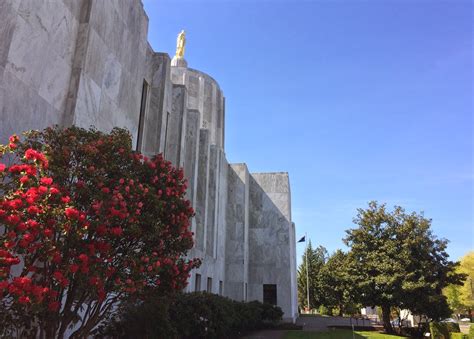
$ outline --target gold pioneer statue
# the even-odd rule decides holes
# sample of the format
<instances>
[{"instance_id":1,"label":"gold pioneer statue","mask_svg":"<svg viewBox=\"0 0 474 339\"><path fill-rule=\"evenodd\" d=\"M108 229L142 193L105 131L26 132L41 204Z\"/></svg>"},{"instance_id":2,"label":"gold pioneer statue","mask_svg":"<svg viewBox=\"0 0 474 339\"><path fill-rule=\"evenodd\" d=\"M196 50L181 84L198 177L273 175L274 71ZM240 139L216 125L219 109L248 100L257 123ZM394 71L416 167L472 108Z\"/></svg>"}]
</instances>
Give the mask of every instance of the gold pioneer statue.
<instances>
[{"instance_id":1,"label":"gold pioneer statue","mask_svg":"<svg viewBox=\"0 0 474 339\"><path fill-rule=\"evenodd\" d=\"M185 38L185 32L183 29L178 35L177 39L176 56L178 58L183 58L184 56L186 39Z\"/></svg>"}]
</instances>

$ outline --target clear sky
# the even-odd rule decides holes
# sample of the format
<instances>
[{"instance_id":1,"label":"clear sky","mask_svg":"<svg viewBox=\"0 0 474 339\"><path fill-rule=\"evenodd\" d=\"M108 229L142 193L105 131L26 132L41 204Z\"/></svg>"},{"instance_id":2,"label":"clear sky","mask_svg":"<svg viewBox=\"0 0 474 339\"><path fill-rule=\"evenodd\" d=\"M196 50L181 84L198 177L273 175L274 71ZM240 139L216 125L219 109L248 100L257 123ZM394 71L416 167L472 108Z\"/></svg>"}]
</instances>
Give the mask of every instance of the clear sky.
<instances>
[{"instance_id":1,"label":"clear sky","mask_svg":"<svg viewBox=\"0 0 474 339\"><path fill-rule=\"evenodd\" d=\"M433 219L433 230L436 235L450 240L448 250L453 260L474 249L473 98L473 6L471 1L401 0L268 1L258 0L213 1L143 0L149 19L149 40L154 50L174 54L177 34L182 28L187 31L186 59L190 67L206 72L218 81L226 97L226 154L229 162L246 162L251 172L289 171L292 192L292 210L298 238L306 232L314 245L323 245L331 252L343 246L344 231L352 227L357 208L364 208L370 200L400 205L411 211L424 211L425 216ZM298 258L303 252L304 244L298 244Z\"/></svg>"}]
</instances>

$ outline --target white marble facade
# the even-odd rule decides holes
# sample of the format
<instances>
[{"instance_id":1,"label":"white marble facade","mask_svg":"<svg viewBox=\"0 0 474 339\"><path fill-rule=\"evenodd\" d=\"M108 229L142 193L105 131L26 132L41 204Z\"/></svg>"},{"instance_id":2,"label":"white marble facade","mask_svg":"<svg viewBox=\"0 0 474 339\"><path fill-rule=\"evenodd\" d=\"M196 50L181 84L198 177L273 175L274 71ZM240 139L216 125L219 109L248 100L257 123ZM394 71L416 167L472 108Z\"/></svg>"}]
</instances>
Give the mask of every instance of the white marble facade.
<instances>
[{"instance_id":1,"label":"white marble facade","mask_svg":"<svg viewBox=\"0 0 474 339\"><path fill-rule=\"evenodd\" d=\"M217 82L208 75L190 68L183 62L172 65L168 54L154 52L147 41L148 19L140 0L0 0L0 143L5 142L9 135L29 129L40 129L53 124L91 126L107 131L116 126L126 128L132 133L134 145L146 154L162 153L177 166L183 167L190 186L187 194L197 213L191 224L195 235L195 246L188 255L203 258L203 265L192 273L187 291L206 290L238 300L264 300L264 288L283 310L285 319L294 320L297 314L295 232L291 217L291 197L288 173L249 173L246 164L228 164L224 151L225 129L225 98Z\"/></svg>"}]
</instances>

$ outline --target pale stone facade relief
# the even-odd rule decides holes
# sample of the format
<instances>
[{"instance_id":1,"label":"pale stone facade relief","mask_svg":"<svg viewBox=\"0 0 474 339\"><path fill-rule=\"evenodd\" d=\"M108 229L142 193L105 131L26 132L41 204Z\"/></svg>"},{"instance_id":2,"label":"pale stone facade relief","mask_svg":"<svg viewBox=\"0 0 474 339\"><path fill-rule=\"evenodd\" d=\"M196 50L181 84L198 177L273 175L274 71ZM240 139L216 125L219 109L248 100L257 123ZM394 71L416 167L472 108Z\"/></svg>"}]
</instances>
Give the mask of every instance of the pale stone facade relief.
<instances>
[{"instance_id":1,"label":"pale stone facade relief","mask_svg":"<svg viewBox=\"0 0 474 339\"><path fill-rule=\"evenodd\" d=\"M225 154L225 98L219 85L211 76L188 67L183 57L172 61L166 53L155 53L147 42L148 20L140 0L109 0L105 1L85 0L1 0L0 6L0 142L4 143L9 135L29 129L41 129L56 123L65 126L73 124L86 128L93 126L100 130L109 131L115 126L127 128L133 136L133 144L139 146L142 152L148 155L160 152L175 165L183 167L189 182L188 196L197 214L191 224L195 235L195 245L188 256L204 258L202 266L194 271L186 291L195 291L197 273L201 278L201 290L208 290L207 281L212 282L211 291L239 300L264 300L264 285L275 290L276 303L283 309L285 319L294 320L297 313L296 300L296 269L294 225L291 220L291 197L288 173L249 173L246 164L228 164Z\"/></svg>"}]
</instances>

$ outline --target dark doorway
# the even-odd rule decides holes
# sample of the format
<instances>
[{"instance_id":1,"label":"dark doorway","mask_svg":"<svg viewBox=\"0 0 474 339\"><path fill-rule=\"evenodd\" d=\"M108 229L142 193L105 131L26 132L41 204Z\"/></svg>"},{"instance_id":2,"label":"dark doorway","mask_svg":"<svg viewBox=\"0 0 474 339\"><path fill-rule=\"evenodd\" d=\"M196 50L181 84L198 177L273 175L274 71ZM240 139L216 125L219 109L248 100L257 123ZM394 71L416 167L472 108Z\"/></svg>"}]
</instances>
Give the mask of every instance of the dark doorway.
<instances>
[{"instance_id":1,"label":"dark doorway","mask_svg":"<svg viewBox=\"0 0 474 339\"><path fill-rule=\"evenodd\" d=\"M268 303L273 305L277 305L277 285L275 284L264 284L263 287L263 301L264 303Z\"/></svg>"}]
</instances>

